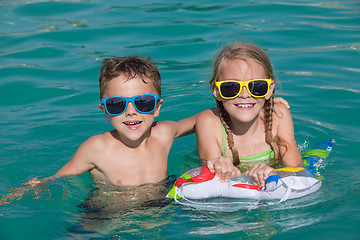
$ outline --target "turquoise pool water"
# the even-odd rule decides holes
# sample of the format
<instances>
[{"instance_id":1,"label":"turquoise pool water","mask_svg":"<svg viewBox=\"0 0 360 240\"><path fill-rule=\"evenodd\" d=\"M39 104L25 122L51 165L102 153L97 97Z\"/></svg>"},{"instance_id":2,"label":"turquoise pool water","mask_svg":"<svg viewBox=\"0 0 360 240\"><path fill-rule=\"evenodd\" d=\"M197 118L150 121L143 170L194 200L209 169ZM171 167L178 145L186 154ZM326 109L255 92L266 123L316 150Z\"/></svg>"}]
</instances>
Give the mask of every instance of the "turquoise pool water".
<instances>
[{"instance_id":1,"label":"turquoise pool water","mask_svg":"<svg viewBox=\"0 0 360 240\"><path fill-rule=\"evenodd\" d=\"M202 211L173 204L154 203L143 205L126 200L105 207L120 209L103 218L84 217L84 210L78 206L86 200L93 187L91 177L87 174L53 182L37 195L32 191L23 199L0 207L0 239L253 239L360 239L360 178L358 165L360 136L360 66L360 1L258 1L186 1L144 0L129 2L110 0L104 1L94 0L43 1L37 0L2 0L0 4L0 98L0 195L4 194L32 178L52 175L70 159L80 144L90 136L110 130L111 126L99 109L98 74L103 57L130 55L152 56L162 73L162 94L165 101L159 120L178 120L215 105L207 84L211 74L211 65L219 48L225 44L240 41L255 43L265 49L270 56L281 86L277 86L277 96L282 96L290 103L295 127L295 137L300 148L305 148L319 141L335 138L337 142L322 174L324 178L323 187L313 195L279 204L260 203L256 208L229 212ZM199 165L195 134L176 140L170 154L168 168L169 175L178 175ZM97 231L85 231L80 223L87 220ZM133 206L124 208L125 203Z\"/></svg>"}]
</instances>

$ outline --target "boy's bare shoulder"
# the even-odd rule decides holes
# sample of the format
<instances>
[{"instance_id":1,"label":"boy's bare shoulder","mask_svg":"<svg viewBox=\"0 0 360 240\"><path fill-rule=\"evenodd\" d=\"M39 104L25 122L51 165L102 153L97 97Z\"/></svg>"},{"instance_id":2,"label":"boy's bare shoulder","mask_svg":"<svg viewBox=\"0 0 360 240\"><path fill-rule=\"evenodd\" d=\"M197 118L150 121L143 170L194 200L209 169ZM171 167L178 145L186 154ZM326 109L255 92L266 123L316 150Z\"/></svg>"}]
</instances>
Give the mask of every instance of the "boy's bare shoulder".
<instances>
[{"instance_id":1,"label":"boy's bare shoulder","mask_svg":"<svg viewBox=\"0 0 360 240\"><path fill-rule=\"evenodd\" d=\"M88 151L93 152L97 152L104 149L107 145L110 140L114 137L111 136L111 132L106 132L104 133L95 135L90 137L85 141L82 143L80 147L83 148L84 148Z\"/></svg>"},{"instance_id":2,"label":"boy's bare shoulder","mask_svg":"<svg viewBox=\"0 0 360 240\"><path fill-rule=\"evenodd\" d=\"M176 126L177 122L168 120L164 120L166 121L162 121L154 123L152 127L152 134L157 135L164 136L169 135L173 135L174 133L174 127Z\"/></svg>"},{"instance_id":3,"label":"boy's bare shoulder","mask_svg":"<svg viewBox=\"0 0 360 240\"><path fill-rule=\"evenodd\" d=\"M105 134L100 134L90 137L82 143L75 153L71 160L66 163L56 174L58 176L69 176L81 174L87 171L90 171L95 168L100 160L104 159L104 154L108 153L107 148L109 144L105 144L109 141L109 133L103 133Z\"/></svg>"}]
</instances>

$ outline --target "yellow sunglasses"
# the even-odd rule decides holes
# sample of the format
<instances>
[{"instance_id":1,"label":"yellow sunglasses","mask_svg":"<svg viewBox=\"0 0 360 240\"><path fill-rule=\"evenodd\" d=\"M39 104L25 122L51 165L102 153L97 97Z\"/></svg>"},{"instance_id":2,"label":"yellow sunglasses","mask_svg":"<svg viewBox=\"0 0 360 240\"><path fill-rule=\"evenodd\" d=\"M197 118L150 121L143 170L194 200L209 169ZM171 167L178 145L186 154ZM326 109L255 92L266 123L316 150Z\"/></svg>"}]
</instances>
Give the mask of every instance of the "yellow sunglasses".
<instances>
[{"instance_id":1,"label":"yellow sunglasses","mask_svg":"<svg viewBox=\"0 0 360 240\"><path fill-rule=\"evenodd\" d=\"M272 84L272 79L251 79L253 80L245 81L230 80L220 81L215 81L216 86L218 89L221 97L225 99L233 99L237 97L240 93L243 87L245 86L250 95L257 98L264 97L268 94L270 86L271 82Z\"/></svg>"}]
</instances>

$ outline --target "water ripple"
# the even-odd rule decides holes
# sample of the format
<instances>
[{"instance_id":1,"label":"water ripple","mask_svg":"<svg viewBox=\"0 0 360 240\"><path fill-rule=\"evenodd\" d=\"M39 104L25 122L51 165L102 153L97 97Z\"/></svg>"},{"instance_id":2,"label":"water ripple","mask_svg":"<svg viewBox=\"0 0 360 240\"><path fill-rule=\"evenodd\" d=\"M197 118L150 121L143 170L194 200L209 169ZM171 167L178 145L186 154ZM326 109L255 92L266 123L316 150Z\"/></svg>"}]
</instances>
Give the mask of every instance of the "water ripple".
<instances>
[{"instance_id":1,"label":"water ripple","mask_svg":"<svg viewBox=\"0 0 360 240\"><path fill-rule=\"evenodd\" d=\"M316 194L279 204L261 203L254 208L228 213L194 210L171 204L165 208L147 209L120 213L117 219L103 220L110 225L99 238L126 238L181 239L209 237L234 239L297 238L322 237L344 238L357 230L356 213L359 209L359 182L357 149L359 144L359 65L359 25L360 1L345 0L311 1L283 1L257 0L222 2L213 0L203 1L177 1L157 0L153 1L81 0L1 0L0 71L2 82L0 86L1 156L0 173L2 194L35 175L48 176L58 169L70 158L80 144L91 135L102 133L112 128L99 109L98 78L101 61L104 57L131 55L152 56L161 70L164 102L161 112L161 120L177 120L215 105L208 83L215 54L222 45L238 41L253 42L265 49L273 60L274 67L285 81L283 85L282 94L292 107L297 141L308 143L334 136L338 141L333 154L327 160L324 185ZM37 238L41 235L62 239L69 234L68 226L78 222L81 212L76 206L87 197L88 189L82 189L79 196L79 179L74 179L75 186L67 188L73 193L62 199L61 191L54 189L55 197L47 200L26 198L1 211L0 225L8 231L0 233L11 239ZM195 135L175 140L168 162L169 172L179 174L199 165ZM82 239L92 236L81 232L75 237ZM90 175L84 175L85 180L92 184Z\"/></svg>"}]
</instances>

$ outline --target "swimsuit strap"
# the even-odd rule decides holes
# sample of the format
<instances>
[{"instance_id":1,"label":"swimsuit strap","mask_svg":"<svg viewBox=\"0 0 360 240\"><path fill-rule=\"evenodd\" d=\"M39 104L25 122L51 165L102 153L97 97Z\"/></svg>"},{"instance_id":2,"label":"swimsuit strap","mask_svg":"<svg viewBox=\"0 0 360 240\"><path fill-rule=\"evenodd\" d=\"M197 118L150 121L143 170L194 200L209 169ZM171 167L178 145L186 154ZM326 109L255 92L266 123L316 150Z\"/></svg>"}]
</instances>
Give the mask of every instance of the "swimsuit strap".
<instances>
[{"instance_id":1,"label":"swimsuit strap","mask_svg":"<svg viewBox=\"0 0 360 240\"><path fill-rule=\"evenodd\" d=\"M263 159L265 157L267 157L271 159L274 159L274 152L270 144L271 149L262 153L247 157L239 158L240 161L247 161ZM226 143L227 142L226 135L226 131L224 126L222 123L222 157L225 157Z\"/></svg>"},{"instance_id":2,"label":"swimsuit strap","mask_svg":"<svg viewBox=\"0 0 360 240\"><path fill-rule=\"evenodd\" d=\"M222 157L225 157L226 143L226 132L225 128L223 124L221 124L222 128Z\"/></svg>"},{"instance_id":3,"label":"swimsuit strap","mask_svg":"<svg viewBox=\"0 0 360 240\"><path fill-rule=\"evenodd\" d=\"M262 153L257 154L252 156L244 157L240 158L241 161L245 161L249 162L254 161L265 161L267 159L274 159L274 152L272 148L271 149Z\"/></svg>"}]
</instances>

